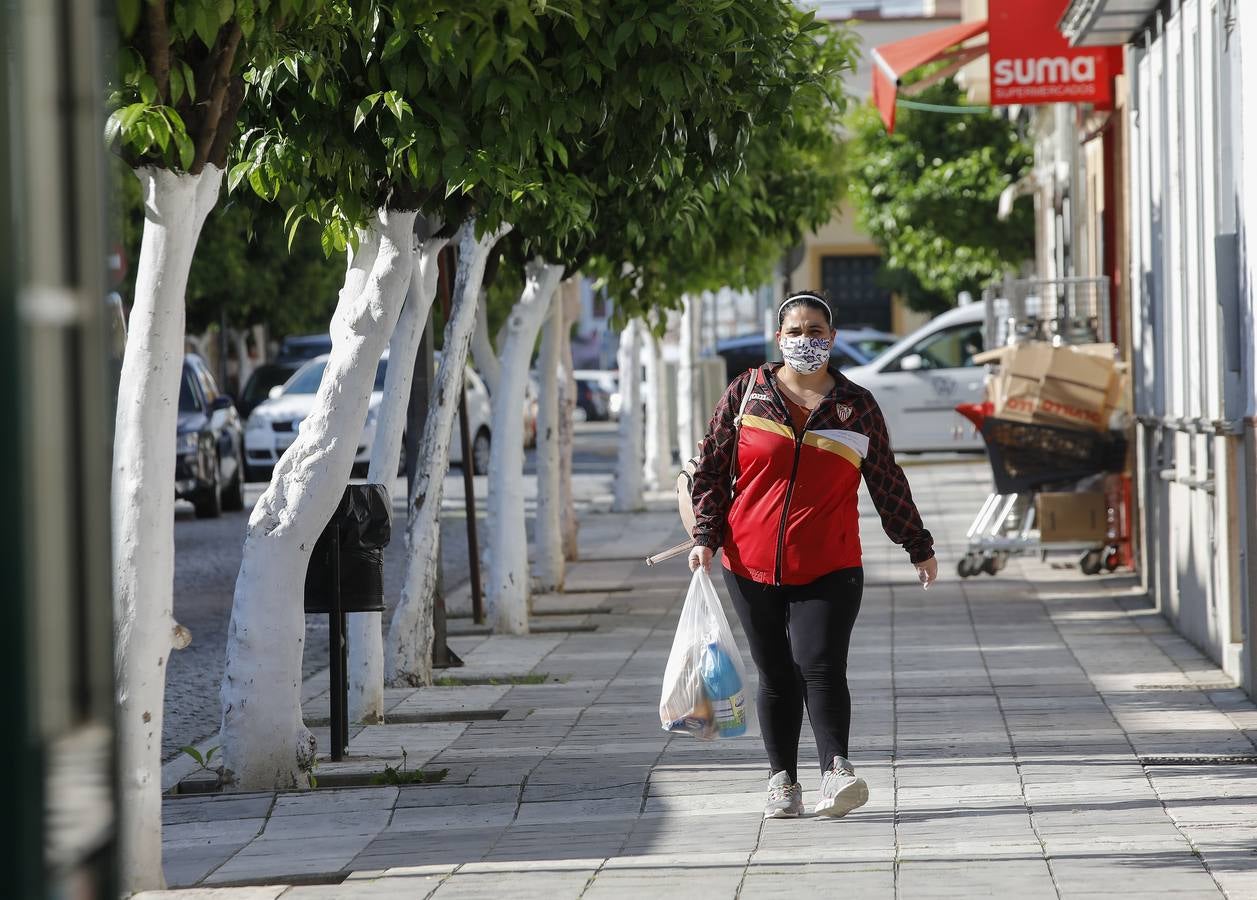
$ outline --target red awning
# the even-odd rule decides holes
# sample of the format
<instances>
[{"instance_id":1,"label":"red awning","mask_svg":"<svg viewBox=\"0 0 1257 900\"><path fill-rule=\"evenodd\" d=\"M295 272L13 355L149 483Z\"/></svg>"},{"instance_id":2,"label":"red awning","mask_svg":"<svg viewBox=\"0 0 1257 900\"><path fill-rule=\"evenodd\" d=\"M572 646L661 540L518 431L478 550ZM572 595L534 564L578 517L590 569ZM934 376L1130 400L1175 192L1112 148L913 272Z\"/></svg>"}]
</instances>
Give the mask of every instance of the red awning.
<instances>
[{"instance_id":1,"label":"red awning","mask_svg":"<svg viewBox=\"0 0 1257 900\"><path fill-rule=\"evenodd\" d=\"M900 78L913 69L948 55L948 50L987 31L987 21L979 20L950 26L878 47L873 50L873 99L889 132L893 132L895 120L896 98ZM984 46L958 56L962 61L956 67L986 51Z\"/></svg>"}]
</instances>

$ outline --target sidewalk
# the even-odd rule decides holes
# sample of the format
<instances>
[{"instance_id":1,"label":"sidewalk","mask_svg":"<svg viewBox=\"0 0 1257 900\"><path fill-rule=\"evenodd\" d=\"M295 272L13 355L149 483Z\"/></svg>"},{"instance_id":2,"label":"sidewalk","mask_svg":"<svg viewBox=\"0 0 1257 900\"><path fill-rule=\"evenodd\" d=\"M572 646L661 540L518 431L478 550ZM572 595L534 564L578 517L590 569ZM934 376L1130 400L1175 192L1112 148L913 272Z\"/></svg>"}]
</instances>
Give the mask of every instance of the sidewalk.
<instances>
[{"instance_id":1,"label":"sidewalk","mask_svg":"<svg viewBox=\"0 0 1257 900\"><path fill-rule=\"evenodd\" d=\"M388 692L390 709L413 723L373 726L357 732L350 751L398 763L404 746L409 767L449 771L441 784L170 798L165 807L165 862L170 884L201 887L140 896L247 900L394 897L651 897L685 893L717 898L844 894L859 898L1181 896L1257 897L1257 711L1225 677L1142 603L1128 577L1089 578L1029 559L1013 560L999 578L956 580L953 568L988 475L985 463L915 466L907 471L927 522L939 540L943 582L923 593L903 553L886 541L874 516L864 518L866 591L849 661L854 710L852 757L871 789L871 803L844 820L761 821L766 768L758 738L706 744L661 732L656 718L659 681L688 578L681 560L648 569L639 559L680 539L675 512L662 506L637 516L591 515L582 524L582 562L572 568L568 594L538 598L533 636L463 636L450 642L469 664L448 674L465 682L534 674L540 683L484 683ZM815 796L820 773L810 766L799 772L807 800ZM807 725L801 761L815 760Z\"/></svg>"}]
</instances>

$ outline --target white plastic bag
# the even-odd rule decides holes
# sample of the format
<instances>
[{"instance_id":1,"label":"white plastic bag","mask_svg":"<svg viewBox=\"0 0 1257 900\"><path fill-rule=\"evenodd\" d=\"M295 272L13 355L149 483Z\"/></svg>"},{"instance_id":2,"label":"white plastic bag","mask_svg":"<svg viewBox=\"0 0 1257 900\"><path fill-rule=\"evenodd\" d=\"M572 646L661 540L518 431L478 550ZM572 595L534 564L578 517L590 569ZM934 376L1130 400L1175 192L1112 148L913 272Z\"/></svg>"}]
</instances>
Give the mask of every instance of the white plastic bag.
<instances>
[{"instance_id":1,"label":"white plastic bag","mask_svg":"<svg viewBox=\"0 0 1257 900\"><path fill-rule=\"evenodd\" d=\"M740 736L747 733L753 713L753 702L741 657L719 598L707 572L701 566L693 575L664 674L659 719L664 730L688 733L701 740Z\"/></svg>"}]
</instances>

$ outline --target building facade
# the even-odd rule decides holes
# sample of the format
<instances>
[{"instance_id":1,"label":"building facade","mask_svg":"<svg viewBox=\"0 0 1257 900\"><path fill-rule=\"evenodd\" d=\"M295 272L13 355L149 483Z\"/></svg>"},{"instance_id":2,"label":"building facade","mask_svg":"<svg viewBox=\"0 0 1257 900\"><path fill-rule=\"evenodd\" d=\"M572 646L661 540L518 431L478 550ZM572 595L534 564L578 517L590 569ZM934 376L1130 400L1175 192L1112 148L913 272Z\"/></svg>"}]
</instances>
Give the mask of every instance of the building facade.
<instances>
[{"instance_id":1,"label":"building facade","mask_svg":"<svg viewBox=\"0 0 1257 900\"><path fill-rule=\"evenodd\" d=\"M1139 566L1143 583L1165 617L1253 694L1257 695L1257 614L1257 372L1253 348L1257 335L1257 93L1257 5L1233 0L1122 0L1072 0L1060 22L1063 31L1076 45L1125 44L1127 87L1121 123L1125 219L1114 233L1126 251L1118 272L1129 323L1134 402ZM1101 240L1084 218L1080 239L1085 247ZM1084 157L1083 174L1095 163Z\"/></svg>"}]
</instances>

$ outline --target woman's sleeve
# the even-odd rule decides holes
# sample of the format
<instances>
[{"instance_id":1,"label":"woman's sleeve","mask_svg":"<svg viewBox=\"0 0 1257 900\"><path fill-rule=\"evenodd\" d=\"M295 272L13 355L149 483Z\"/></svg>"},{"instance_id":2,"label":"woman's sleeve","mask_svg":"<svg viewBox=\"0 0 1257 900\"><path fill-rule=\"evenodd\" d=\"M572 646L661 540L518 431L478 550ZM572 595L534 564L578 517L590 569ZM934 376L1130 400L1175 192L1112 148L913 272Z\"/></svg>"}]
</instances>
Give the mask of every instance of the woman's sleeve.
<instances>
[{"instance_id":1,"label":"woman's sleeve","mask_svg":"<svg viewBox=\"0 0 1257 900\"><path fill-rule=\"evenodd\" d=\"M913 500L908 482L891 449L889 436L881 410L870 396L870 411L866 419L868 427L869 449L862 467L864 479L888 537L907 551L913 564L919 564L934 556L932 535L924 527L920 514Z\"/></svg>"},{"instance_id":2,"label":"woman's sleeve","mask_svg":"<svg viewBox=\"0 0 1257 900\"><path fill-rule=\"evenodd\" d=\"M750 375L744 374L729 385L716 407L700 447L698 463L693 481L692 498L695 515L694 539L696 544L714 550L720 547L723 541L727 513L731 500L730 479L733 450L738 436L735 421L744 391L748 389Z\"/></svg>"}]
</instances>

